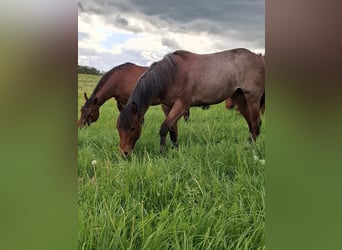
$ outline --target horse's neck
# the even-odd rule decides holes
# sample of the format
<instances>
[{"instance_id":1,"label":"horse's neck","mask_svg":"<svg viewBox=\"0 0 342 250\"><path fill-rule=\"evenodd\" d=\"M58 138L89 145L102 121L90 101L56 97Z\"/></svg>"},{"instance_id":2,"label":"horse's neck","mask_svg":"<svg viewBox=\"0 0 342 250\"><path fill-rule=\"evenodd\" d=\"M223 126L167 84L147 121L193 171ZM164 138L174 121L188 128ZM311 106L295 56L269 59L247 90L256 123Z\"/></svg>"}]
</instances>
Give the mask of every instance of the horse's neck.
<instances>
[{"instance_id":1,"label":"horse's neck","mask_svg":"<svg viewBox=\"0 0 342 250\"><path fill-rule=\"evenodd\" d=\"M138 105L138 111L139 115L144 116L148 109L152 104L159 96L159 93L157 92L152 91L149 93L153 95L148 95L152 98L144 98L146 97L146 93L141 93L141 95L140 95L136 93L131 95L132 101ZM146 89L143 91L147 91Z\"/></svg>"},{"instance_id":2,"label":"horse's neck","mask_svg":"<svg viewBox=\"0 0 342 250\"><path fill-rule=\"evenodd\" d=\"M100 106L101 106L109 99L111 98L101 90L99 92L98 90L95 94L94 92L94 99L96 96L97 100L97 104Z\"/></svg>"},{"instance_id":3,"label":"horse's neck","mask_svg":"<svg viewBox=\"0 0 342 250\"><path fill-rule=\"evenodd\" d=\"M139 112L140 117L144 117L145 114L151 105L145 105L147 106L142 106L139 111L138 114Z\"/></svg>"},{"instance_id":4,"label":"horse's neck","mask_svg":"<svg viewBox=\"0 0 342 250\"><path fill-rule=\"evenodd\" d=\"M116 83L116 80L109 78L94 95L97 97L98 105L100 106L104 104L105 102L111 98L116 96L116 90L117 88L115 87Z\"/></svg>"}]
</instances>

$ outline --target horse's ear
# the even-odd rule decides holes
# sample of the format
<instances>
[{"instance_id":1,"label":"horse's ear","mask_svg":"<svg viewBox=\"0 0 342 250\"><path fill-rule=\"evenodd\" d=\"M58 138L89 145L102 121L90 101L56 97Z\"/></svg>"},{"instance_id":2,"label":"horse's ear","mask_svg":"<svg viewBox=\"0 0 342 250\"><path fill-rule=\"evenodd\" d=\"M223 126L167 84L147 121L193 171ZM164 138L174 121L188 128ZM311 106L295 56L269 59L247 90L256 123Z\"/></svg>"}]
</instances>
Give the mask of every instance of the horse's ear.
<instances>
[{"instance_id":1,"label":"horse's ear","mask_svg":"<svg viewBox=\"0 0 342 250\"><path fill-rule=\"evenodd\" d=\"M93 104L96 105L98 100L96 96L94 100L93 99Z\"/></svg>"},{"instance_id":2,"label":"horse's ear","mask_svg":"<svg viewBox=\"0 0 342 250\"><path fill-rule=\"evenodd\" d=\"M131 111L132 114L135 115L137 114L137 107L136 103L133 102L132 104Z\"/></svg>"},{"instance_id":3,"label":"horse's ear","mask_svg":"<svg viewBox=\"0 0 342 250\"><path fill-rule=\"evenodd\" d=\"M88 100L88 98L86 92L84 92L84 97L87 102Z\"/></svg>"}]
</instances>

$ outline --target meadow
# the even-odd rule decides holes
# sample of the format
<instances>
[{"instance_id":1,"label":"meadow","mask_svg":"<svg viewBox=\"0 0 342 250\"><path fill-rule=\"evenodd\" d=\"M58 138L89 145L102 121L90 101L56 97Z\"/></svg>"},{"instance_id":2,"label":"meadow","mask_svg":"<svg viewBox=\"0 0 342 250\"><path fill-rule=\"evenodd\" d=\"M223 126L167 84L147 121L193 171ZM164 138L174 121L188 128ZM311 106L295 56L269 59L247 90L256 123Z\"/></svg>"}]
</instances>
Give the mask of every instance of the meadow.
<instances>
[{"instance_id":1,"label":"meadow","mask_svg":"<svg viewBox=\"0 0 342 250\"><path fill-rule=\"evenodd\" d=\"M182 117L178 122L179 140L179 148L173 150L168 136L166 150L162 155L159 150L159 129L164 117L160 106L150 107L146 114L141 137L138 141L131 156L124 158L118 152L119 140L118 133L115 126L118 114L114 98L101 107L99 120L78 132L78 239L79 249L265 249L265 164L257 159L265 159L265 114L262 118L261 133L256 143L248 143L248 129L246 121L236 110L225 110L224 103L213 105L207 110L195 107L190 109L190 120L186 123ZM84 104L83 93L91 94L100 76L78 74L78 109ZM96 159L96 164L91 163Z\"/></svg>"}]
</instances>

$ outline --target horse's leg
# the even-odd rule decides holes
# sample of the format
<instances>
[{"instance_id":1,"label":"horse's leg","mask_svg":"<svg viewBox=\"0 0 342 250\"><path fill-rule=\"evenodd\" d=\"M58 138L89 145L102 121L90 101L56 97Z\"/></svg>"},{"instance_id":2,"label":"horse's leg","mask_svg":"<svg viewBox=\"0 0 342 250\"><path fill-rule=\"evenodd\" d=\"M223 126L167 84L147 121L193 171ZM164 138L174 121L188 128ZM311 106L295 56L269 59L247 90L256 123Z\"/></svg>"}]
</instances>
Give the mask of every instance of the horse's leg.
<instances>
[{"instance_id":1,"label":"horse's leg","mask_svg":"<svg viewBox=\"0 0 342 250\"><path fill-rule=\"evenodd\" d=\"M248 104L251 120L251 134L253 141L257 141L256 140L260 133L261 120L260 115L260 102L253 102L251 103L247 102L250 104Z\"/></svg>"},{"instance_id":2,"label":"horse's leg","mask_svg":"<svg viewBox=\"0 0 342 250\"><path fill-rule=\"evenodd\" d=\"M262 121L261 118L261 113L263 113L265 108L265 90L264 88L262 92L252 94L252 92L251 92L246 95L246 99L248 104L251 120L252 126L252 138L255 142L260 133L260 129Z\"/></svg>"},{"instance_id":3,"label":"horse's leg","mask_svg":"<svg viewBox=\"0 0 342 250\"><path fill-rule=\"evenodd\" d=\"M117 103L117 107L119 111L120 113L124 107L123 103L122 105L118 100Z\"/></svg>"},{"instance_id":4,"label":"horse's leg","mask_svg":"<svg viewBox=\"0 0 342 250\"><path fill-rule=\"evenodd\" d=\"M160 132L159 130L160 136L160 149L161 153L163 151L165 147L166 139L167 134L169 131L168 127L163 123L165 122L163 122L160 128Z\"/></svg>"},{"instance_id":5,"label":"horse's leg","mask_svg":"<svg viewBox=\"0 0 342 250\"><path fill-rule=\"evenodd\" d=\"M261 121L260 114L260 109L261 97L258 98L258 97L249 93L244 93L240 90L238 90L233 95L236 100L237 101L240 112L244 117L246 120L248 124L251 137L250 136L251 141L255 142L260 132Z\"/></svg>"},{"instance_id":6,"label":"horse's leg","mask_svg":"<svg viewBox=\"0 0 342 250\"><path fill-rule=\"evenodd\" d=\"M176 147L178 146L177 137L178 139L178 134L177 125L174 125L173 127L169 129L170 134L170 138L173 146ZM170 108L165 105L162 104L162 109L165 115L165 117L167 117L170 111ZM161 144L165 145L165 140L164 138L162 139L161 137ZM189 112L186 112L184 115L184 120L187 114L188 115Z\"/></svg>"},{"instance_id":7,"label":"horse's leg","mask_svg":"<svg viewBox=\"0 0 342 250\"><path fill-rule=\"evenodd\" d=\"M160 147L162 152L162 146L164 149L166 142L166 138L167 134L169 131L169 130L165 125L164 127L164 122L161 126L159 133L160 135ZM169 107L163 104L161 104L162 109L165 115L166 118L170 110Z\"/></svg>"},{"instance_id":8,"label":"horse's leg","mask_svg":"<svg viewBox=\"0 0 342 250\"><path fill-rule=\"evenodd\" d=\"M250 115L246 98L244 94L241 90L242 89L237 89L231 97L232 101L235 102L238 107L241 114L245 119L247 122L249 129L250 133L252 131L252 127Z\"/></svg>"},{"instance_id":9,"label":"horse's leg","mask_svg":"<svg viewBox=\"0 0 342 250\"><path fill-rule=\"evenodd\" d=\"M182 101L179 100L174 103L172 107L168 113L166 118L164 122L162 124L160 130L160 148L162 152L165 147L165 139L168 132L169 131L170 131L170 135L173 145L176 146L178 145L178 139L177 122L180 118L182 116L189 110L189 107L186 108Z\"/></svg>"},{"instance_id":10,"label":"horse's leg","mask_svg":"<svg viewBox=\"0 0 342 250\"><path fill-rule=\"evenodd\" d=\"M265 110L265 92L264 90L262 97L261 96L260 106L261 114L264 114Z\"/></svg>"},{"instance_id":11,"label":"horse's leg","mask_svg":"<svg viewBox=\"0 0 342 250\"><path fill-rule=\"evenodd\" d=\"M190 110L189 110L183 115L185 116L183 116L185 121L188 122L190 117Z\"/></svg>"},{"instance_id":12,"label":"horse's leg","mask_svg":"<svg viewBox=\"0 0 342 250\"><path fill-rule=\"evenodd\" d=\"M172 144L173 147L178 147L178 131L177 124L176 124L170 128L170 137Z\"/></svg>"}]
</instances>

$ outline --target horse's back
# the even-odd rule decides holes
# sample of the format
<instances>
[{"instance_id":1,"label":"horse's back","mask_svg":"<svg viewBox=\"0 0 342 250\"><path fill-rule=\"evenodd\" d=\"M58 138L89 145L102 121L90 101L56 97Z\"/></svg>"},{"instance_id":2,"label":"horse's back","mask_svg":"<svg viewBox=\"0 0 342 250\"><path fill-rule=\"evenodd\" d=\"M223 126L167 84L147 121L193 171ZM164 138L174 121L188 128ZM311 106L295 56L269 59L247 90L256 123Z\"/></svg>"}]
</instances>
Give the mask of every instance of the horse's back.
<instances>
[{"instance_id":1,"label":"horse's back","mask_svg":"<svg viewBox=\"0 0 342 250\"><path fill-rule=\"evenodd\" d=\"M243 48L239 48L235 49L229 50L209 54L198 54L187 51L179 50L174 52L173 55L177 57L178 64L180 60L182 64L187 64L186 69L191 70L203 70L204 73L208 73L210 71L217 73L225 73L230 74L237 70L236 74L240 74L246 70L257 70L261 69L265 67L263 57L256 54L247 49Z\"/></svg>"},{"instance_id":2,"label":"horse's back","mask_svg":"<svg viewBox=\"0 0 342 250\"><path fill-rule=\"evenodd\" d=\"M261 85L257 88L263 87L263 83L264 65L263 58L252 52L247 49L241 48L230 50L208 54L198 54L185 51L177 51L173 53L174 57L177 62L180 75L179 80L185 82L181 79L186 79L187 88L192 91L192 105L200 105L212 102L214 95L217 103L220 102L231 96L238 88L248 91L253 89L257 85ZM253 82L255 80L258 82Z\"/></svg>"},{"instance_id":3,"label":"horse's back","mask_svg":"<svg viewBox=\"0 0 342 250\"><path fill-rule=\"evenodd\" d=\"M195 62L192 65L199 67L203 73L210 78L205 80L207 80L228 82L239 85L247 81L251 81L254 79L259 80L265 73L265 65L264 58L254 53L247 49L243 48L238 48L236 49L228 50L211 54L198 55L194 55L194 57L198 62L197 66Z\"/></svg>"}]
</instances>

